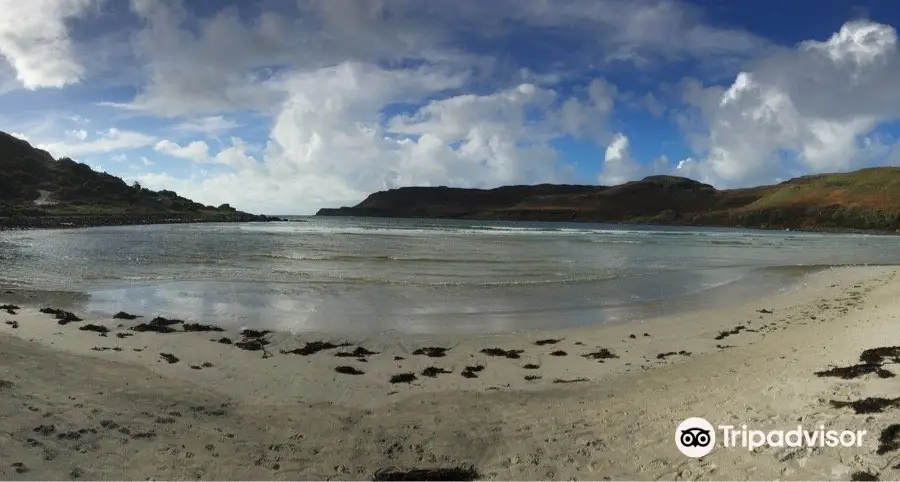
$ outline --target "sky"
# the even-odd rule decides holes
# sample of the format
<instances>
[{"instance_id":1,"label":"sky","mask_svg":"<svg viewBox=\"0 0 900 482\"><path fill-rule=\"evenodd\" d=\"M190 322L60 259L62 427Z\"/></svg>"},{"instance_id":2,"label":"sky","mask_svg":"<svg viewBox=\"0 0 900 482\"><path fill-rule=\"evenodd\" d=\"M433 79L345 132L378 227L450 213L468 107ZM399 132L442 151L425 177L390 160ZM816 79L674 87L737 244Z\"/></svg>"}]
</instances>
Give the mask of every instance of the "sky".
<instances>
[{"instance_id":1,"label":"sky","mask_svg":"<svg viewBox=\"0 0 900 482\"><path fill-rule=\"evenodd\" d=\"M205 204L229 203L241 210L269 214L313 214L318 208L355 205L372 192L406 186L494 187L513 184L559 183L611 185L659 174L686 176L723 189L773 183L806 174L847 171L875 165L900 165L900 55L896 28L900 23L900 3L890 0L756 0L752 2L665 0L0 0L0 128L60 157L68 157L152 189L168 189Z\"/></svg>"}]
</instances>

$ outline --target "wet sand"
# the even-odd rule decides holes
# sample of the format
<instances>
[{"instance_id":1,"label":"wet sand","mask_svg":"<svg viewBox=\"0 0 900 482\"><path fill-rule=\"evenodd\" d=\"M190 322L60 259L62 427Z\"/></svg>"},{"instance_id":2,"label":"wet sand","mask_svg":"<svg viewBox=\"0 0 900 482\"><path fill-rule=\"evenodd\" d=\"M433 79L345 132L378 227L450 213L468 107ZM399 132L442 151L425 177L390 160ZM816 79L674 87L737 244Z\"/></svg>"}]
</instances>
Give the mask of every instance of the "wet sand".
<instances>
[{"instance_id":1,"label":"wet sand","mask_svg":"<svg viewBox=\"0 0 900 482\"><path fill-rule=\"evenodd\" d=\"M50 312L48 301L0 293L0 304L17 303L18 308L0 311L0 479L351 479L391 478L416 469L457 469L456 478L537 479L848 479L868 475L888 479L900 477L900 427L892 425L900 390L892 365L900 353L864 350L899 345L896 268L850 267L816 272L785 293L730 306L623 324L488 336L400 336L336 337L326 334L240 333L139 313L136 319L83 319L80 313ZM702 459L685 458L673 444L676 425L689 416L764 430L819 426L869 432L860 448L817 448L717 449Z\"/></svg>"}]
</instances>

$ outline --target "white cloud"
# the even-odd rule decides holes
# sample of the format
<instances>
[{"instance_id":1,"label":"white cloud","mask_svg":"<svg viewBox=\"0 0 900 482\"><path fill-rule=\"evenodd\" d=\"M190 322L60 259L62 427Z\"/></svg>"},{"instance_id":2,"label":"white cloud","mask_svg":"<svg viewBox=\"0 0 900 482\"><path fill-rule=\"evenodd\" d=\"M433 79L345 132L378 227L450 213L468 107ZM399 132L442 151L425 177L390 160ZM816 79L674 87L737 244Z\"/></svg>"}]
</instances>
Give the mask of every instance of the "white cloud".
<instances>
[{"instance_id":1,"label":"white cloud","mask_svg":"<svg viewBox=\"0 0 900 482\"><path fill-rule=\"evenodd\" d=\"M502 184L571 181L571 171L561 164L549 142L571 131L600 128L611 111L613 90L601 81L589 83L581 97L567 98L550 89L525 84L480 95L448 95L422 103L423 99L464 83L466 76L449 76L439 67L424 67L414 70L387 70L360 63L346 63L284 78L282 87L289 93L272 125L269 144L260 158L249 155L242 140L232 137L231 145L205 161L231 166L230 172L217 172L206 178L178 179L171 176L147 177L140 181L150 186L164 181L205 203L228 203L270 213L313 212L321 207L356 203L372 191L408 185L450 185L468 187L491 187ZM186 149L200 141L183 146L164 140L156 149L188 157ZM381 106L407 103L417 107L394 114L380 113ZM567 117L567 109L577 109L581 117Z\"/></svg>"},{"instance_id":2,"label":"white cloud","mask_svg":"<svg viewBox=\"0 0 900 482\"><path fill-rule=\"evenodd\" d=\"M789 50L761 59L737 77L729 88L703 87L690 82L685 89L686 100L697 108L699 115L688 135L699 154L682 168L718 185L742 185L771 182L777 177L786 177L797 171L806 172L840 171L860 167L872 162L875 151L866 146L865 137L880 124L900 118L900 56L897 52L897 32L890 26L867 21L848 22L826 41L806 41Z\"/></svg>"},{"instance_id":3,"label":"white cloud","mask_svg":"<svg viewBox=\"0 0 900 482\"><path fill-rule=\"evenodd\" d=\"M193 141L183 146L168 140L161 140L153 147L157 151L172 156L187 159L199 163L209 163L225 165L237 170L252 169L257 167L257 160L247 153L248 146L241 138L232 137L230 146L225 147L215 155L211 155L209 145L203 141Z\"/></svg>"},{"instance_id":4,"label":"white cloud","mask_svg":"<svg viewBox=\"0 0 900 482\"><path fill-rule=\"evenodd\" d=\"M624 59L643 65L652 59L711 59L749 55L766 47L766 42L749 33L707 26L698 10L687 4L665 0L631 1L609 0L434 2L335 0L297 0L301 16L265 11L254 18L241 18L234 7L224 9L201 21L190 16L189 2L132 0L131 7L142 23L134 41L145 77L133 101L103 103L142 114L185 119L169 129L185 135L154 143L157 151L198 162L230 166L230 172L215 171L209 178L178 179L167 174L148 177L142 183L171 182L208 203L224 202L270 212L310 212L321 206L355 203L372 191L405 185L444 185L491 187L501 184L572 181L572 166L563 165L551 141L569 136L605 145L611 140L606 121L614 112L618 89L602 79L594 79L572 94L553 88L562 82L585 82L584 71ZM225 113L251 111L272 118L267 147L254 153L237 137L214 155L210 137L237 128ZM523 43L521 51L548 48L541 37L548 32L563 43L560 49L521 57L507 48L510 39ZM485 48L467 52L461 38Z\"/></svg>"},{"instance_id":5,"label":"white cloud","mask_svg":"<svg viewBox=\"0 0 900 482\"><path fill-rule=\"evenodd\" d=\"M212 135L237 128L239 124L232 120L220 115L218 116L209 116L188 120L175 125L173 129L181 132L198 134L199 133Z\"/></svg>"},{"instance_id":6,"label":"white cloud","mask_svg":"<svg viewBox=\"0 0 900 482\"><path fill-rule=\"evenodd\" d=\"M605 185L614 185L637 179L639 176L642 168L635 160L631 158L629 151L629 140L627 136L620 133L615 135L612 141L605 150L603 169L598 176L598 183Z\"/></svg>"},{"instance_id":7,"label":"white cloud","mask_svg":"<svg viewBox=\"0 0 900 482\"><path fill-rule=\"evenodd\" d=\"M188 159L197 162L203 162L207 160L209 156L209 146L203 141L194 141L184 146L181 146L169 140L160 140L154 147L155 150L172 156Z\"/></svg>"},{"instance_id":8,"label":"white cloud","mask_svg":"<svg viewBox=\"0 0 900 482\"><path fill-rule=\"evenodd\" d=\"M107 102L103 105L172 116L250 109L269 113L286 99L278 80L294 71L311 71L347 62L388 65L409 61L476 71L479 79L498 88L522 81L543 86L584 70L581 66L597 66L618 58L644 63L657 58L678 60L690 57L710 62L723 57L747 57L767 47L767 41L746 32L707 25L698 9L687 3L668 0L627 1L619 0L498 0L490 2L433 2L334 0L298 0L299 16L286 12L264 11L255 18L241 18L236 8L227 7L189 29L193 20L183 0L160 2L132 0L132 9L144 22L135 42L147 79L133 102ZM546 48L545 32L566 45L546 54L512 59L506 40L532 42L522 48ZM481 43L490 53L464 51L460 39ZM560 72L560 62L569 62L572 72Z\"/></svg>"},{"instance_id":9,"label":"white cloud","mask_svg":"<svg viewBox=\"0 0 900 482\"><path fill-rule=\"evenodd\" d=\"M17 79L26 88L32 90L45 87L61 87L78 82L86 73L76 57L66 24L66 20L84 16L95 0L0 0L0 53L15 70Z\"/></svg>"},{"instance_id":10,"label":"white cloud","mask_svg":"<svg viewBox=\"0 0 900 482\"><path fill-rule=\"evenodd\" d=\"M46 150L56 157L68 156L73 157L94 154L105 154L145 147L153 144L158 140L154 137L137 132L113 128L98 132L96 138L91 140L81 139L77 135L65 141L41 144L36 147Z\"/></svg>"},{"instance_id":11,"label":"white cloud","mask_svg":"<svg viewBox=\"0 0 900 482\"><path fill-rule=\"evenodd\" d=\"M618 133L613 136L612 140L606 148L602 167L597 177L597 184L611 186L641 179L648 176L663 174L684 175L676 171L682 166L675 167L671 165L667 157L662 155L648 162L640 163L630 155L630 139L622 133Z\"/></svg>"},{"instance_id":12,"label":"white cloud","mask_svg":"<svg viewBox=\"0 0 900 482\"><path fill-rule=\"evenodd\" d=\"M247 153L247 145L241 138L232 137L231 140L232 145L222 150L213 157L213 162L225 165L230 166L239 170L246 169L251 169L257 166L258 161Z\"/></svg>"},{"instance_id":13,"label":"white cloud","mask_svg":"<svg viewBox=\"0 0 900 482\"><path fill-rule=\"evenodd\" d=\"M67 137L74 138L81 141L85 141L88 135L87 131L82 129L72 130L66 132Z\"/></svg>"}]
</instances>

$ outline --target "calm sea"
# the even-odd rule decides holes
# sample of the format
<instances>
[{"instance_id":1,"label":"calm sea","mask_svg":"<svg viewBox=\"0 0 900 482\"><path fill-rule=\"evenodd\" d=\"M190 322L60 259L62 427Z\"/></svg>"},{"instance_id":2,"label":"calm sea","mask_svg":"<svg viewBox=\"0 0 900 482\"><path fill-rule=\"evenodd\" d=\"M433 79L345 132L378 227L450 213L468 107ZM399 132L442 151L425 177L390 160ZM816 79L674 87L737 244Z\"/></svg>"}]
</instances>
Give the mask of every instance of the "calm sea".
<instances>
[{"instance_id":1,"label":"calm sea","mask_svg":"<svg viewBox=\"0 0 900 482\"><path fill-rule=\"evenodd\" d=\"M0 283L29 289L79 291L87 294L79 309L96 314L111 314L121 310L147 315L172 316L231 327L252 326L295 331L445 333L484 333L621 321L728 302L740 297L761 296L783 289L817 266L854 264L900 264L900 237L718 229L571 224L297 217L291 223L167 225L0 232Z\"/></svg>"}]
</instances>

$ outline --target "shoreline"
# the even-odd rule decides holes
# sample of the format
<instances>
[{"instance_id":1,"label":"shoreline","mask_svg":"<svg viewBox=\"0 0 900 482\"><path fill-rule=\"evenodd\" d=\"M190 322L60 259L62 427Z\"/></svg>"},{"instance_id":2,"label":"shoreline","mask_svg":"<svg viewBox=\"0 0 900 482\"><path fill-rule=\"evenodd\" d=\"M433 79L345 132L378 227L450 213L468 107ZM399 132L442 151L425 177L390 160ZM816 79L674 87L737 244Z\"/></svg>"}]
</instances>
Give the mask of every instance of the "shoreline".
<instances>
[{"instance_id":1,"label":"shoreline","mask_svg":"<svg viewBox=\"0 0 900 482\"><path fill-rule=\"evenodd\" d=\"M43 229L73 229L110 226L132 226L178 224L225 223L281 222L286 220L277 217L244 213L194 217L177 216L172 213L156 215L135 215L123 216L119 215L49 216L30 216L0 217L0 231Z\"/></svg>"},{"instance_id":2,"label":"shoreline","mask_svg":"<svg viewBox=\"0 0 900 482\"><path fill-rule=\"evenodd\" d=\"M366 479L387 468L474 467L481 478L512 479L696 479L848 479L856 472L896 479L900 472L888 463L896 451L878 455L879 435L890 429L890 413L855 414L852 410L828 405L830 400L849 402L871 396L900 397L895 379L860 373L847 380L815 374L830 368L853 365L864 349L897 344L896 323L900 310L895 294L900 285L897 267L844 267L817 272L789 292L736 305L632 323L479 337L379 336L356 338L274 334L267 349L273 356L211 341L224 336L239 340L234 332L167 333L135 332L127 327L150 320L88 320L60 325L52 316L28 307L0 317L18 325L0 324L0 350L10 362L0 367L7 440L0 448L2 460L22 462L28 478L69 478L76 468L84 478L125 478ZM671 436L678 422L691 415L764 429L792 429L802 425L868 431L861 448L767 448L754 451L718 448L702 459L687 459L676 450ZM280 353L328 342L351 345L307 353ZM107 334L78 329L91 324L109 328ZM336 373L337 366L352 366L364 374ZM391 382L392 377L412 373L412 383ZM4 463L0 475L20 478ZM505 351L494 356L481 352L491 347ZM471 379L462 373L483 364ZM340 351L355 352L355 357L335 357Z\"/></svg>"},{"instance_id":3,"label":"shoreline","mask_svg":"<svg viewBox=\"0 0 900 482\"><path fill-rule=\"evenodd\" d=\"M676 314L686 314L696 310L698 305L707 309L743 303L789 290L806 277L825 270L847 266L816 265L802 266L785 265L749 268L741 278L670 297L633 301L617 305L600 305L589 307L557 308L525 313L481 312L449 313L442 315L442 320L452 324L455 318L480 318L477 325L484 328L452 328L439 332L418 330L404 331L391 328L382 330L345 326L324 332L320 329L291 328L280 322L257 324L252 320L230 319L223 321L220 313L189 313L179 309L178 301L159 304L152 309L152 315L183 319L188 322L217 324L223 328L235 330L241 326L294 333L298 335L328 335L355 338L374 336L436 336L459 337L500 336L517 333L577 329L594 329L613 324L628 323L638 319L656 318ZM104 319L121 310L131 311L149 300L142 297L131 303L111 302L91 302L92 290L79 292L27 287L14 282L0 283L0 300L30 305L35 300L41 300L53 307L74 311L87 318ZM520 327L490 329L496 317L518 318ZM287 320L292 316L290 312L280 313L273 309L265 311L272 319ZM546 322L544 326L535 325L533 321L543 317L568 321ZM429 320L429 327L441 324L436 320Z\"/></svg>"},{"instance_id":4,"label":"shoreline","mask_svg":"<svg viewBox=\"0 0 900 482\"><path fill-rule=\"evenodd\" d=\"M565 224L602 224L616 226L667 227L695 228L700 229L708 228L723 229L767 231L786 231L811 234L859 234L885 236L900 235L900 230L887 230L828 227L755 226L730 224L714 224L662 223L657 220L653 221L609 221L586 219L517 219L454 217L429 217L394 215L386 216L359 214L337 214L329 211L329 214L316 214L309 217L341 219L350 219L354 218L365 219L370 218L395 220L393 219L432 221L437 220L452 221L528 223Z\"/></svg>"},{"instance_id":5,"label":"shoreline","mask_svg":"<svg viewBox=\"0 0 900 482\"><path fill-rule=\"evenodd\" d=\"M455 217L427 217L395 215L391 216L385 216L358 214L337 214L329 212L329 214L316 214L311 217L340 219L341 218L363 218L422 220L467 221L480 222L518 222L560 224L603 224L619 226L670 227L732 229L739 230L743 229L765 231L787 231L814 234L857 234L880 235L900 235L900 230L870 230L851 228L821 227L758 226L722 224L661 223L657 221L609 221L585 219L517 219L483 218Z\"/></svg>"}]
</instances>

